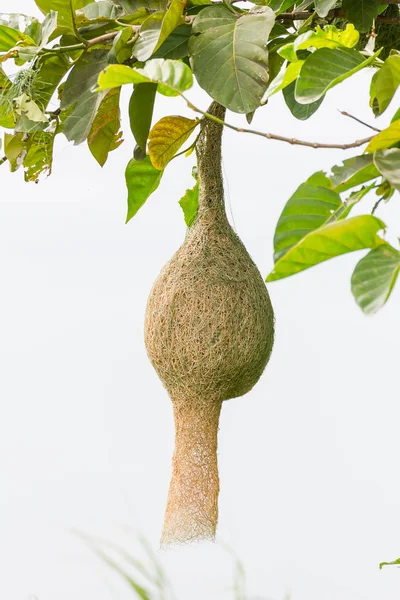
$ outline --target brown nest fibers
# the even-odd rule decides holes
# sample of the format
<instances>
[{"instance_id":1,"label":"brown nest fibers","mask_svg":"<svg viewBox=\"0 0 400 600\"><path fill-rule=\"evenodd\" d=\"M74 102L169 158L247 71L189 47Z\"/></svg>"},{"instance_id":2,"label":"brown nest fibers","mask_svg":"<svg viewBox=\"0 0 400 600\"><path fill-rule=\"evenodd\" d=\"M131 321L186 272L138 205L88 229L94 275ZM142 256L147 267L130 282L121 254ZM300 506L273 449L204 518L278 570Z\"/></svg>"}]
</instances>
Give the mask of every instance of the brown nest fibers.
<instances>
[{"instance_id":1,"label":"brown nest fibers","mask_svg":"<svg viewBox=\"0 0 400 600\"><path fill-rule=\"evenodd\" d=\"M229 224L225 210L221 160L222 125L206 117L202 122L197 147L199 190L199 208L195 222L188 230L184 243L162 270L150 292L145 321L145 342L149 357L173 403L176 437L172 474L161 543L166 544L214 538L217 524L219 483L217 459L217 440L219 417L223 401L246 394L258 381L270 357L274 338L274 314L264 281L241 241ZM226 110L214 101L207 112L222 121Z\"/></svg>"}]
</instances>

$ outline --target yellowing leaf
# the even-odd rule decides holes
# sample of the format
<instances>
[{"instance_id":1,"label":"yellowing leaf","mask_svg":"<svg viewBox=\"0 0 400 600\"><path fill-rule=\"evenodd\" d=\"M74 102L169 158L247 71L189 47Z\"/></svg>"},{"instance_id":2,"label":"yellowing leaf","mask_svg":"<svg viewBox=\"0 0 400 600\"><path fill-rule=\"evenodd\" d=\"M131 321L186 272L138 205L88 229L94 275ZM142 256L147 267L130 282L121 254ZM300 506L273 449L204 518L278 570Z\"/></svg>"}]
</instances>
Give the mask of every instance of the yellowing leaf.
<instances>
[{"instance_id":1,"label":"yellowing leaf","mask_svg":"<svg viewBox=\"0 0 400 600\"><path fill-rule=\"evenodd\" d=\"M100 165L103 166L107 160L109 152L118 148L123 141L120 129L120 111L119 107L120 93L120 88L114 88L108 92L102 101L92 125L88 138L88 142L89 150Z\"/></svg>"},{"instance_id":2,"label":"yellowing leaf","mask_svg":"<svg viewBox=\"0 0 400 600\"><path fill-rule=\"evenodd\" d=\"M393 122L390 126L382 131L377 135L373 137L365 151L371 153L388 148L400 141L400 120L398 120Z\"/></svg>"},{"instance_id":3,"label":"yellowing leaf","mask_svg":"<svg viewBox=\"0 0 400 600\"><path fill-rule=\"evenodd\" d=\"M168 163L191 134L199 123L199 119L194 120L179 116L163 117L151 130L149 136L149 156L154 167L160 170L164 169Z\"/></svg>"}]
</instances>

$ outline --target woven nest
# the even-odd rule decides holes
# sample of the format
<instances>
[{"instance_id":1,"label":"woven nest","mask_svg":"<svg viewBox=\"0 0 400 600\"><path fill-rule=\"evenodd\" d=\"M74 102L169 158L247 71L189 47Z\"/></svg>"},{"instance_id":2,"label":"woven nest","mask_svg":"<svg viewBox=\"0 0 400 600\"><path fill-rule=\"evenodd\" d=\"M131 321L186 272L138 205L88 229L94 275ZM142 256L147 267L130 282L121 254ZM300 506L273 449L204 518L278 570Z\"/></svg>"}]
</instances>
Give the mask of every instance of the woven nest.
<instances>
[{"instance_id":1,"label":"woven nest","mask_svg":"<svg viewBox=\"0 0 400 600\"><path fill-rule=\"evenodd\" d=\"M232 229L226 217L221 168L221 148L222 126L208 119L204 119L197 147L198 169L200 188L198 215L181 247L163 269L155 283L149 297L145 322L145 344L151 361L173 402L176 430L176 443L173 461L173 468L162 539L162 544L214 538L217 524L219 484L217 462L217 435L221 405L224 400L244 395L257 383L269 359L274 339L274 314L264 281L241 241ZM208 111L220 119L224 119L225 109L214 102Z\"/></svg>"}]
</instances>

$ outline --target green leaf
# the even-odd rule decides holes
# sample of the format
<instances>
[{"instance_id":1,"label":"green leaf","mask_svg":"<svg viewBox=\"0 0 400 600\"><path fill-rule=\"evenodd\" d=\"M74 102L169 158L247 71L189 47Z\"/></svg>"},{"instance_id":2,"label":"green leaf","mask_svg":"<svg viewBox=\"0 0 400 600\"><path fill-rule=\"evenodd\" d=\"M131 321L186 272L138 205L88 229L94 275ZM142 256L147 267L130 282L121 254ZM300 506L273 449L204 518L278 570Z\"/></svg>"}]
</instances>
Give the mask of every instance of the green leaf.
<instances>
[{"instance_id":1,"label":"green leaf","mask_svg":"<svg viewBox=\"0 0 400 600\"><path fill-rule=\"evenodd\" d=\"M62 33L75 33L76 28L75 23L75 11L82 8L93 1L91 0L35 0L36 4L43 14L47 14L52 10L58 12L57 25L62 31Z\"/></svg>"},{"instance_id":2,"label":"green leaf","mask_svg":"<svg viewBox=\"0 0 400 600\"><path fill-rule=\"evenodd\" d=\"M234 112L249 113L258 107L266 89L269 77L268 68L268 52L266 45L275 20L275 13L268 7L263 7L237 17L224 6L216 5L204 8L196 17L193 23L193 34L189 43L192 68L199 84L214 99Z\"/></svg>"},{"instance_id":3,"label":"green leaf","mask_svg":"<svg viewBox=\"0 0 400 600\"><path fill-rule=\"evenodd\" d=\"M54 133L42 132L37 132L39 133L30 134L27 144L27 151L23 161L25 176L25 181L37 181L41 174L51 175L53 156Z\"/></svg>"},{"instance_id":4,"label":"green leaf","mask_svg":"<svg viewBox=\"0 0 400 600\"><path fill-rule=\"evenodd\" d=\"M297 60L297 52L301 50L328 48L332 49L339 48L352 48L357 45L360 37L359 33L352 24L347 24L344 30L332 25L328 25L323 28L317 26L315 31L307 30L302 34L297 36L294 41L283 46L278 51L281 55L291 61Z\"/></svg>"},{"instance_id":5,"label":"green leaf","mask_svg":"<svg viewBox=\"0 0 400 600\"><path fill-rule=\"evenodd\" d=\"M126 182L128 190L128 210L126 223L132 218L143 205L152 193L158 188L163 172L157 169L152 165L148 155L144 160L138 161L132 158L128 165L126 171Z\"/></svg>"},{"instance_id":6,"label":"green leaf","mask_svg":"<svg viewBox=\"0 0 400 600\"><path fill-rule=\"evenodd\" d=\"M394 561L390 562L384 562L380 563L379 568L381 569L384 567L382 566L387 566L400 565L400 558Z\"/></svg>"},{"instance_id":7,"label":"green leaf","mask_svg":"<svg viewBox=\"0 0 400 600\"><path fill-rule=\"evenodd\" d=\"M379 7L382 2L381 0L343 0L342 5L342 10L344 11L345 15L356 27L360 32L365 32L371 29L374 20L378 14Z\"/></svg>"},{"instance_id":8,"label":"green leaf","mask_svg":"<svg viewBox=\"0 0 400 600\"><path fill-rule=\"evenodd\" d=\"M262 99L262 105L272 96L285 88L297 80L301 69L305 61L303 60L300 60L289 63L287 66L283 66L277 76L271 82Z\"/></svg>"},{"instance_id":9,"label":"green leaf","mask_svg":"<svg viewBox=\"0 0 400 600\"><path fill-rule=\"evenodd\" d=\"M301 70L296 85L295 98L301 104L308 104L316 101L322 97L328 90L359 71L373 62L380 52L380 50L372 56L365 59L364 55L353 49L343 48L331 49L323 48L316 51L307 58Z\"/></svg>"},{"instance_id":10,"label":"green leaf","mask_svg":"<svg viewBox=\"0 0 400 600\"><path fill-rule=\"evenodd\" d=\"M149 137L149 156L154 167L162 171L198 125L200 121L197 119L192 120L182 116L172 116L163 118L156 123L150 132Z\"/></svg>"},{"instance_id":11,"label":"green leaf","mask_svg":"<svg viewBox=\"0 0 400 600\"><path fill-rule=\"evenodd\" d=\"M17 114L21 116L23 115L27 117L30 121L37 122L46 122L47 124L47 119L44 114L36 103L32 99L32 98L25 93L13 99L14 109Z\"/></svg>"},{"instance_id":12,"label":"green leaf","mask_svg":"<svg viewBox=\"0 0 400 600\"><path fill-rule=\"evenodd\" d=\"M131 130L136 141L142 151L146 154L146 150L148 135L151 127L155 98L157 90L157 84L151 83L143 83L136 85L132 94L129 105L129 114Z\"/></svg>"},{"instance_id":13,"label":"green leaf","mask_svg":"<svg viewBox=\"0 0 400 600\"><path fill-rule=\"evenodd\" d=\"M366 149L366 152L372 153L378 150L389 148L400 141L400 120L392 122L390 126L383 130L371 139Z\"/></svg>"},{"instance_id":14,"label":"green leaf","mask_svg":"<svg viewBox=\"0 0 400 600\"><path fill-rule=\"evenodd\" d=\"M129 43L133 36L133 31L131 27L126 27L118 33L114 40L113 46L110 52L110 56L109 61L111 63L117 62L118 63L123 63L131 57L132 53L132 48Z\"/></svg>"},{"instance_id":15,"label":"green leaf","mask_svg":"<svg viewBox=\"0 0 400 600\"><path fill-rule=\"evenodd\" d=\"M40 107L44 111L47 107L56 89L67 72L70 67L70 63L67 57L63 52L59 54L47 54L37 58L35 64L36 71L35 76L35 83L32 90L32 98Z\"/></svg>"},{"instance_id":16,"label":"green leaf","mask_svg":"<svg viewBox=\"0 0 400 600\"><path fill-rule=\"evenodd\" d=\"M92 1L81 9L81 13L89 20L112 20L116 19L119 15L121 11L116 5L108 1L98 1L94 2Z\"/></svg>"},{"instance_id":17,"label":"green leaf","mask_svg":"<svg viewBox=\"0 0 400 600\"><path fill-rule=\"evenodd\" d=\"M13 172L17 170L22 164L21 156L25 149L24 135L23 133L11 134L6 133L4 136L4 153L8 160L10 164L11 170Z\"/></svg>"},{"instance_id":18,"label":"green leaf","mask_svg":"<svg viewBox=\"0 0 400 600\"><path fill-rule=\"evenodd\" d=\"M104 97L104 94L94 93L92 90L96 83L99 74L108 63L108 51L100 50L95 50L89 53L84 53L78 61L69 76L65 84L61 105L63 109L75 104L74 108L64 123L64 133L69 140L79 144L86 140L89 134L97 111Z\"/></svg>"},{"instance_id":19,"label":"green leaf","mask_svg":"<svg viewBox=\"0 0 400 600\"><path fill-rule=\"evenodd\" d=\"M392 187L400 191L400 149L396 148L377 151L374 155L374 161L375 165L382 176L387 179Z\"/></svg>"},{"instance_id":20,"label":"green leaf","mask_svg":"<svg viewBox=\"0 0 400 600\"><path fill-rule=\"evenodd\" d=\"M191 70L187 65L180 61L158 59L154 59L147 62L143 69L136 69L123 65L110 65L100 73L98 80L98 85L100 90L105 90L114 87L118 87L125 84L137 84L147 82L158 83L158 92L168 96L175 96L191 87L193 83L193 78Z\"/></svg>"},{"instance_id":21,"label":"green leaf","mask_svg":"<svg viewBox=\"0 0 400 600\"><path fill-rule=\"evenodd\" d=\"M4 25L0 25L0 52L7 52L12 49L17 45L30 46L30 45L34 46L35 42L28 36L21 32L17 30Z\"/></svg>"},{"instance_id":22,"label":"green leaf","mask_svg":"<svg viewBox=\"0 0 400 600\"><path fill-rule=\"evenodd\" d=\"M310 232L319 228L327 222L342 205L339 194L324 186L320 186L315 180L319 174L315 174L305 183L301 184L286 204L279 218L274 235L274 261L277 261Z\"/></svg>"},{"instance_id":23,"label":"green leaf","mask_svg":"<svg viewBox=\"0 0 400 600\"><path fill-rule=\"evenodd\" d=\"M100 165L103 166L107 160L109 153L119 147L123 141L120 129L120 110L119 106L120 96L120 89L116 88L111 90L104 96L92 125L88 138L88 142L89 150Z\"/></svg>"},{"instance_id":24,"label":"green leaf","mask_svg":"<svg viewBox=\"0 0 400 600\"><path fill-rule=\"evenodd\" d=\"M179 203L183 211L184 215L185 222L188 228L192 225L197 215L198 209L199 185L197 181L195 185L192 189L187 189L184 196L180 199Z\"/></svg>"},{"instance_id":25,"label":"green leaf","mask_svg":"<svg viewBox=\"0 0 400 600\"><path fill-rule=\"evenodd\" d=\"M183 12L185 5L185 1L181 0L172 0L166 13L157 13L147 18L141 26L139 37L133 49L134 56L140 61L146 61L163 43L178 25L183 24Z\"/></svg>"},{"instance_id":26,"label":"green leaf","mask_svg":"<svg viewBox=\"0 0 400 600\"><path fill-rule=\"evenodd\" d=\"M376 233L385 228L385 224L379 219L371 215L362 215L325 225L305 236L277 261L273 270L268 277L267 281L279 280L302 271L334 257L365 248L374 248L383 243L381 238Z\"/></svg>"},{"instance_id":27,"label":"green leaf","mask_svg":"<svg viewBox=\"0 0 400 600\"><path fill-rule=\"evenodd\" d=\"M41 25L40 32L40 42L38 48L40 49L46 46L51 36L57 27L57 19L58 15L56 11L51 10L46 16Z\"/></svg>"},{"instance_id":28,"label":"green leaf","mask_svg":"<svg viewBox=\"0 0 400 600\"><path fill-rule=\"evenodd\" d=\"M400 84L400 55L391 55L386 59L384 64L376 73L371 84L371 105L374 109L374 113L377 115L381 115L387 108L391 102Z\"/></svg>"},{"instance_id":29,"label":"green leaf","mask_svg":"<svg viewBox=\"0 0 400 600\"><path fill-rule=\"evenodd\" d=\"M153 55L155 58L178 59L186 57L189 52L189 39L191 35L191 27L187 25L180 25L173 31Z\"/></svg>"},{"instance_id":30,"label":"green leaf","mask_svg":"<svg viewBox=\"0 0 400 600\"><path fill-rule=\"evenodd\" d=\"M323 18L326 17L330 9L336 4L336 0L314 0L315 9L318 15Z\"/></svg>"},{"instance_id":31,"label":"green leaf","mask_svg":"<svg viewBox=\"0 0 400 600\"><path fill-rule=\"evenodd\" d=\"M15 125L16 116L14 112L12 104L5 96L8 90L12 84L10 80L4 72L0 65L0 127L6 128L13 129Z\"/></svg>"},{"instance_id":32,"label":"green leaf","mask_svg":"<svg viewBox=\"0 0 400 600\"><path fill-rule=\"evenodd\" d=\"M124 9L127 14L132 14L138 11L142 8L146 9L146 12L158 12L163 11L167 8L168 0L118 0L118 2Z\"/></svg>"},{"instance_id":33,"label":"green leaf","mask_svg":"<svg viewBox=\"0 0 400 600\"><path fill-rule=\"evenodd\" d=\"M382 308L389 298L397 279L400 269L400 252L388 244L382 244L368 253L357 265L353 273L351 280L351 287L354 298L364 313L369 314L375 313Z\"/></svg>"},{"instance_id":34,"label":"green leaf","mask_svg":"<svg viewBox=\"0 0 400 600\"><path fill-rule=\"evenodd\" d=\"M331 179L336 192L341 193L349 189L362 184L379 176L379 172L374 164L372 155L365 154L344 160L342 166L333 166Z\"/></svg>"},{"instance_id":35,"label":"green leaf","mask_svg":"<svg viewBox=\"0 0 400 600\"><path fill-rule=\"evenodd\" d=\"M297 102L295 98L295 80L291 84L283 89L283 94L285 102L292 114L296 119L302 120L306 120L312 116L316 112L320 106L324 98L324 96L317 101L313 103L305 105Z\"/></svg>"}]
</instances>

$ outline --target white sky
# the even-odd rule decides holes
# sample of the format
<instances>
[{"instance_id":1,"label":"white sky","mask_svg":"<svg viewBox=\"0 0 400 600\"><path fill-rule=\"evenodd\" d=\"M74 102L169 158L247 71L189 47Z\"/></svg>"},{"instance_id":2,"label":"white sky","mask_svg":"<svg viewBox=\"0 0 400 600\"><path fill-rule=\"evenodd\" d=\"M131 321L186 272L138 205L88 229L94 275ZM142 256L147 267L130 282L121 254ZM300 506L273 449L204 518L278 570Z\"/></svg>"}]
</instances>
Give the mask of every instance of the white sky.
<instances>
[{"instance_id":1,"label":"white sky","mask_svg":"<svg viewBox=\"0 0 400 600\"><path fill-rule=\"evenodd\" d=\"M24 183L22 173L11 174L1 166L0 223L0 395L2 403L0 426L1 487L0 502L0 599L21 600L34 593L40 600L128 600L133 597L129 588L95 558L69 530L76 528L123 543L135 556L142 557L137 541L122 530L126 525L138 530L157 548L169 479L174 434L170 401L146 358L142 330L146 298L158 271L183 240L185 229L178 200L191 183L192 158L173 160L158 191L127 227L124 170L134 146L125 118L125 142L101 171L84 146L75 148L61 138L56 145L54 174L38 185ZM249 396L226 403L222 413L219 453L221 483L219 540L231 547L246 565L250 598L281 600L288 591L294 600L399 600L400 574L395 568L378 571L379 562L400 556L400 523L398 351L400 290L395 290L389 304L374 318L364 318L350 294L350 274L361 254L338 259L269 286L276 313L276 345L265 375ZM272 234L282 206L297 186L317 169L327 169L352 153L303 149L227 131L223 142L228 204L237 230L264 276L272 269ZM367 72L330 93L319 113L306 123L295 122L279 96L257 113L253 128L316 140L347 141L368 135L368 130L337 113L340 108L372 122L366 94L371 73ZM160 554L180 600L231 600L232 559L222 544L203 544ZM180 100L157 98L156 116L190 112ZM394 227L400 222L398 194L378 215ZM35 13L33 0L2 1L2 10ZM195 89L189 96L204 109L208 104L204 93ZM245 123L243 117L229 114L230 122ZM373 198L358 209L371 211Z\"/></svg>"}]
</instances>

